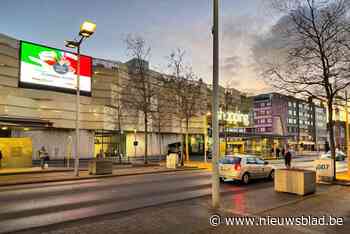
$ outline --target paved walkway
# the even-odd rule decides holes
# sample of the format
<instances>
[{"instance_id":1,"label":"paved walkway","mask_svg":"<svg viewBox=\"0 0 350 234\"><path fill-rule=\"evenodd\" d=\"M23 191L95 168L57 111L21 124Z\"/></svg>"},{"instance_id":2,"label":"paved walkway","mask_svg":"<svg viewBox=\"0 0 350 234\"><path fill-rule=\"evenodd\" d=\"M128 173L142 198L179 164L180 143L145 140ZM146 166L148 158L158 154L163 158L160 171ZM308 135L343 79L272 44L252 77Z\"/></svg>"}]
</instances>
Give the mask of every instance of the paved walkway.
<instances>
[{"instance_id":1,"label":"paved walkway","mask_svg":"<svg viewBox=\"0 0 350 234\"><path fill-rule=\"evenodd\" d=\"M74 170L72 169L67 168L55 167L49 168L44 170L39 167L32 167L30 168L1 168L0 171L0 176L9 175L22 174L41 173L62 172L66 172Z\"/></svg>"},{"instance_id":2,"label":"paved walkway","mask_svg":"<svg viewBox=\"0 0 350 234\"><path fill-rule=\"evenodd\" d=\"M88 170L81 170L79 176L79 177L74 176L74 173L72 169L53 168L41 170L40 168L8 170L4 171L2 175L0 173L0 186L16 185L21 184L39 183L44 182L52 182L87 179L102 178L117 176L123 176L143 174L159 173L170 172L180 170L190 170L195 168L188 168L188 167L176 169L169 169L162 166L136 166L132 167L114 167L112 175L89 175ZM9 174L5 174L6 171ZM14 173L16 174L11 174L10 172Z\"/></svg>"},{"instance_id":3,"label":"paved walkway","mask_svg":"<svg viewBox=\"0 0 350 234\"><path fill-rule=\"evenodd\" d=\"M211 160L207 162L201 161L189 161L185 162L185 166L202 168L203 169L207 169L211 170L212 166ZM294 158L292 162L311 162L318 158L317 156L308 156L306 157L298 157ZM265 160L268 161L270 164L275 165L280 164L284 164L284 160L282 159L275 159L273 160Z\"/></svg>"},{"instance_id":4,"label":"paved walkway","mask_svg":"<svg viewBox=\"0 0 350 234\"><path fill-rule=\"evenodd\" d=\"M137 233L150 234L164 233L171 234L185 234L189 233L194 234L219 233L257 233L261 234L266 233L313 233L317 234L322 233L348 233L350 226L350 187L344 187L336 185L320 185L316 194L310 195L304 197L283 193L275 193L271 187L254 190L238 192L236 191L222 197L221 209L217 210L211 209L211 202L209 197L173 203L106 216L98 217L71 223L67 223L25 232L26 234L35 233L65 234L86 233L107 233L111 234L115 233L122 234L126 233L131 234ZM252 217L257 219L260 217L301 217L302 215L316 217L338 217L344 221L343 225L314 226L308 225L303 226L291 225L276 225L278 226L266 225L261 226L255 225L225 225L225 217ZM209 218L213 215L219 215L222 223L215 227L209 224Z\"/></svg>"},{"instance_id":5,"label":"paved walkway","mask_svg":"<svg viewBox=\"0 0 350 234\"><path fill-rule=\"evenodd\" d=\"M338 173L337 174L337 179L343 181L350 182L350 173L347 172L349 171L344 171L346 172Z\"/></svg>"}]
</instances>

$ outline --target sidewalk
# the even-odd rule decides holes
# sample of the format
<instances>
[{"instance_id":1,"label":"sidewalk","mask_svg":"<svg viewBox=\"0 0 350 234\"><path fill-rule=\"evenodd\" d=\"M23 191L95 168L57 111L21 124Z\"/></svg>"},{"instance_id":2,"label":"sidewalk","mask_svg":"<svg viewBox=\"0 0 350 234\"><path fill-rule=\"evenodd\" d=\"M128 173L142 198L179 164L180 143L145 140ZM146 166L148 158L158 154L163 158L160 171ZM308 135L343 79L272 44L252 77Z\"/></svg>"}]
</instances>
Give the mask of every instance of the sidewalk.
<instances>
[{"instance_id":1,"label":"sidewalk","mask_svg":"<svg viewBox=\"0 0 350 234\"><path fill-rule=\"evenodd\" d=\"M337 173L336 178L339 182L343 182L349 185L350 185L350 173L349 175L348 171L344 171L346 172Z\"/></svg>"},{"instance_id":2,"label":"sidewalk","mask_svg":"<svg viewBox=\"0 0 350 234\"><path fill-rule=\"evenodd\" d=\"M350 202L350 187L334 186L335 185L327 186L323 185L318 187L318 192L315 194L302 197L290 194L282 193L276 193L272 187L263 188L244 191L236 191L222 197L220 210L212 210L210 197L201 198L173 203L105 216L49 227L39 230L35 230L35 233L66 234L71 233L115 233L122 234L126 233L131 234L137 233L152 234L162 233L173 234L181 233L185 234L230 233L274 233L278 234L283 233L348 233L350 226L349 218ZM262 217L301 217L302 215L307 216L320 217L324 215L335 217L346 218L343 226L314 226L308 225L304 226L290 225L271 226L243 225L226 225L224 221L225 217L253 217L257 218ZM209 218L214 214L220 216L222 223L215 227L210 225ZM28 234L33 232L25 232Z\"/></svg>"},{"instance_id":3,"label":"sidewalk","mask_svg":"<svg viewBox=\"0 0 350 234\"><path fill-rule=\"evenodd\" d=\"M212 165L211 161L206 162L202 161L188 161L184 163L186 165L184 166L193 167L198 167L198 168L211 170L212 166ZM297 157L293 159L293 162L311 162L318 158L317 156L308 156L306 157ZM284 164L284 160L282 159L274 159L272 160L265 160L267 161L271 164L273 165L276 164Z\"/></svg>"},{"instance_id":4,"label":"sidewalk","mask_svg":"<svg viewBox=\"0 0 350 234\"><path fill-rule=\"evenodd\" d=\"M160 173L173 172L187 170L193 170L198 168L191 168L187 167L175 169L169 169L162 166L145 166L137 165L133 167L117 167L113 169L113 175L90 175L87 170L80 170L79 177L74 176L73 169L58 168L54 168L42 170L41 168L19 169L7 169L0 173L0 186L5 186L26 184L37 183L52 182L69 181L89 179L107 178L110 177L125 176L147 174Z\"/></svg>"}]
</instances>

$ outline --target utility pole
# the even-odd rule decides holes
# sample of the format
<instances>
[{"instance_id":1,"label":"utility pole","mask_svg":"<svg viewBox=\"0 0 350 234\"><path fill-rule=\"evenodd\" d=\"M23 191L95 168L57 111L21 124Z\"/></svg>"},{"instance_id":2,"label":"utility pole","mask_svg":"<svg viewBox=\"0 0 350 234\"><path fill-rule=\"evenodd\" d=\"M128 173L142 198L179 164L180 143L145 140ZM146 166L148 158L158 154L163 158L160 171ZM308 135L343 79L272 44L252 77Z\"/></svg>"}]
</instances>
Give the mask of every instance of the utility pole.
<instances>
[{"instance_id":1,"label":"utility pole","mask_svg":"<svg viewBox=\"0 0 350 234\"><path fill-rule=\"evenodd\" d=\"M219 98L219 53L219 0L213 0L213 20L214 22L212 30L213 38L213 91L212 120L212 125L213 131L212 135L213 139L212 150L212 204L213 208L219 208L220 204L220 186L218 165L219 151L219 124L218 120Z\"/></svg>"}]
</instances>

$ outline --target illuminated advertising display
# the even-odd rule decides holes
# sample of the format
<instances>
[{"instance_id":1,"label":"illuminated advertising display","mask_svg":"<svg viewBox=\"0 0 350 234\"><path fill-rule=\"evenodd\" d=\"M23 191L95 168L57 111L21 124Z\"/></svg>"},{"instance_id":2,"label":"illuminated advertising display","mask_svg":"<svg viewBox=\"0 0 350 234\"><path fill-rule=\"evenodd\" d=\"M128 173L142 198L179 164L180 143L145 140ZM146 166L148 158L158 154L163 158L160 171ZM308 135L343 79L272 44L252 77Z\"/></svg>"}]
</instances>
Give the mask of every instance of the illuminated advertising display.
<instances>
[{"instance_id":1,"label":"illuminated advertising display","mask_svg":"<svg viewBox=\"0 0 350 234\"><path fill-rule=\"evenodd\" d=\"M25 88L42 89L65 92L72 93L76 93L77 83L76 81L77 77L77 60L78 56L76 54L48 47L27 42L21 41L20 52L20 79L19 86ZM88 56L80 55L80 90L82 95L91 95L92 58Z\"/></svg>"}]
</instances>

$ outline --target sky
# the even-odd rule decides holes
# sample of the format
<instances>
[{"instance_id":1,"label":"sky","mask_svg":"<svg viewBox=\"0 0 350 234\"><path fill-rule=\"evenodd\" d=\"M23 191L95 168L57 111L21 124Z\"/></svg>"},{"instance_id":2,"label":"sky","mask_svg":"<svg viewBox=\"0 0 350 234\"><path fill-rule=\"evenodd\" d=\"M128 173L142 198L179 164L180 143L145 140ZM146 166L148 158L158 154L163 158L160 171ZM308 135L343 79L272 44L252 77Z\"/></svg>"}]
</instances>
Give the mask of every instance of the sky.
<instances>
[{"instance_id":1,"label":"sky","mask_svg":"<svg viewBox=\"0 0 350 234\"><path fill-rule=\"evenodd\" d=\"M166 71L168 62L166 57L173 51L180 48L186 51L186 63L193 66L193 71L210 84L212 80L212 38L211 34L212 20L212 0L61 0L57 1L47 0L1 0L0 17L0 33L20 39L59 48L64 48L64 40L70 40L77 36L80 24L87 19L97 23L96 33L82 45L82 53L94 57L125 62L130 59L126 51L125 38L130 34L137 35L143 37L151 48L150 64L155 70ZM233 87L245 92L256 94L266 92L270 89L259 76L259 72L255 69L251 49L258 37L268 30L274 21L264 6L263 0L220 0L220 83L225 87Z\"/></svg>"}]
</instances>

